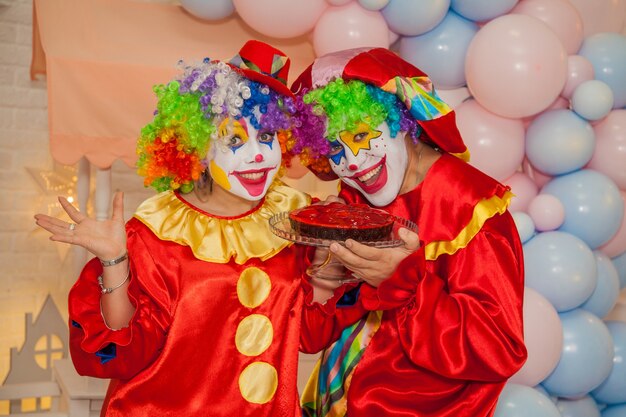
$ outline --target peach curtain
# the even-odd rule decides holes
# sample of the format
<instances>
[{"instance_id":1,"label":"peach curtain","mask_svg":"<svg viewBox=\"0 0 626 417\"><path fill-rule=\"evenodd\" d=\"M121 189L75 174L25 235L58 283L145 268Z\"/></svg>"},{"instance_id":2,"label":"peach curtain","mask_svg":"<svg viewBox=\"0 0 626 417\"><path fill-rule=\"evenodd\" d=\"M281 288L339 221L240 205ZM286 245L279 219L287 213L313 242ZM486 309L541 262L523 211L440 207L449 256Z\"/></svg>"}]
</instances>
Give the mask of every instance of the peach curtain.
<instances>
[{"instance_id":1,"label":"peach curtain","mask_svg":"<svg viewBox=\"0 0 626 417\"><path fill-rule=\"evenodd\" d=\"M131 167L136 161L135 142L141 127L150 121L155 107L156 99L152 91L152 85L166 82L176 73L176 63L181 59L193 63L206 57L229 60L246 40L256 38L272 44L287 53L292 59L290 79L294 79L314 58L313 48L305 37L282 40L265 38L248 27L236 16L217 22L202 21L186 13L180 6L124 0L34 0L33 18L33 55L31 65L31 78L43 73L47 76L50 146L53 158L61 164L74 164L83 156L98 168L108 168L118 158Z\"/></svg>"}]
</instances>

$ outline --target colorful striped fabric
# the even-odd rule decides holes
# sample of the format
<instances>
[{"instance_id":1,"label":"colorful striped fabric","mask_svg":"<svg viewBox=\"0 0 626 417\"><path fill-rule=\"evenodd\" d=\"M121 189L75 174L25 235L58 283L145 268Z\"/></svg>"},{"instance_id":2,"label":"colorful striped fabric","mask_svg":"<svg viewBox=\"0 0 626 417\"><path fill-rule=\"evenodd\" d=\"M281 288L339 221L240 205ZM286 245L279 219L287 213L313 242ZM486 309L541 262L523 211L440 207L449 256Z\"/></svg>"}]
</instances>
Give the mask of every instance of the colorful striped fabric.
<instances>
[{"instance_id":1,"label":"colorful striped fabric","mask_svg":"<svg viewBox=\"0 0 626 417\"><path fill-rule=\"evenodd\" d=\"M310 417L341 417L346 415L347 403L347 394L353 372L375 332L379 329L381 323L382 311L369 312L366 318L345 329L338 340L323 352L315 367L302 395L301 403L303 410L303 416Z\"/></svg>"}]
</instances>

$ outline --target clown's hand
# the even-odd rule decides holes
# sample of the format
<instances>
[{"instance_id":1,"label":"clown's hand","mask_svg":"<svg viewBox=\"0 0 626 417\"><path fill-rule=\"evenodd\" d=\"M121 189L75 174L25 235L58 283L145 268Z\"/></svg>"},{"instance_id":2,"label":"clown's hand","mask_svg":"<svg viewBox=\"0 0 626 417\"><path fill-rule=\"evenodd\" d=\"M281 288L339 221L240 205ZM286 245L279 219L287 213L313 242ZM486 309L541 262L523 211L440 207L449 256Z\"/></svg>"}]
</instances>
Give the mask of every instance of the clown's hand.
<instances>
[{"instance_id":1,"label":"clown's hand","mask_svg":"<svg viewBox=\"0 0 626 417\"><path fill-rule=\"evenodd\" d=\"M378 248L367 246L350 239L346 241L345 246L335 242L331 244L330 249L335 259L340 262L348 269L352 272L353 276L361 279L371 285L377 287L394 273L399 264L408 256L420 247L418 234L402 227L398 232L400 239L404 242L403 246L392 248Z\"/></svg>"}]
</instances>

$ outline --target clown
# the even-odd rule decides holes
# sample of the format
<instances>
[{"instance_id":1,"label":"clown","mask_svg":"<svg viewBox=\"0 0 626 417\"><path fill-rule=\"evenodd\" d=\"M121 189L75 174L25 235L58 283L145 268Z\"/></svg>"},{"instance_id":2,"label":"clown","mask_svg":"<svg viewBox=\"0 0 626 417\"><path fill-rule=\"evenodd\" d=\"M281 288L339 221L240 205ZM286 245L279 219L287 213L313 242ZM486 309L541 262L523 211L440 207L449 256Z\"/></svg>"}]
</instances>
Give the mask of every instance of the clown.
<instances>
[{"instance_id":1,"label":"clown","mask_svg":"<svg viewBox=\"0 0 626 417\"><path fill-rule=\"evenodd\" d=\"M335 258L364 282L350 294L370 312L357 323L345 329L337 342L324 351L301 400L307 416L407 416L468 417L491 416L506 380L520 368L526 357L522 329L523 266L521 244L507 207L511 190L465 163L470 156L455 125L454 113L436 94L428 76L387 49L361 48L333 53L316 59L296 80L291 88L297 95L298 120L294 134L297 139L294 149L303 161L320 179L341 179L339 197L346 203L369 203L399 217L410 219L418 225L420 239L404 230L405 247L378 249L349 240L343 245L334 243L329 247Z\"/></svg>"},{"instance_id":2,"label":"clown","mask_svg":"<svg viewBox=\"0 0 626 417\"><path fill-rule=\"evenodd\" d=\"M280 51L259 41L249 41L229 63L207 59L196 65L181 65L181 74L168 84L155 87L158 103L153 121L143 128L138 143L138 170L147 184L160 192L142 203L129 221L124 225L121 193L115 196L112 220L99 222L89 218L61 198L61 202L74 224L37 214L37 223L52 233L52 239L85 247L96 256L85 268L70 293L69 307L72 361L80 374L112 379L101 413L106 416L166 416L301 416L296 385L298 350L319 351L346 325L356 321L365 312L361 306L334 309L344 290L340 290L323 305L312 302L314 291L303 274L305 261L295 246L271 233L268 220L272 215L310 204L310 197L278 181L294 109L293 96L285 84L290 60Z\"/></svg>"}]
</instances>

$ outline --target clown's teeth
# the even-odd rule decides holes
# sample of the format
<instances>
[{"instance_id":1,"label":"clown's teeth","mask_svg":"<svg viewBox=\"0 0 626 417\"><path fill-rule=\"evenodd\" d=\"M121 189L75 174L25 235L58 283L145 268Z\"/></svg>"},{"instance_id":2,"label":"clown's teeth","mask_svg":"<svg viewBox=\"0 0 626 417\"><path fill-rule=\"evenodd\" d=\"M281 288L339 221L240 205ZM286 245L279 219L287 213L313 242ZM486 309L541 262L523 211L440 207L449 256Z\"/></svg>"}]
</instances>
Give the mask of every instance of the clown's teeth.
<instances>
[{"instance_id":1,"label":"clown's teeth","mask_svg":"<svg viewBox=\"0 0 626 417\"><path fill-rule=\"evenodd\" d=\"M370 171L366 174L360 177L358 177L358 180L362 182L365 182L370 179L376 175L381 171L382 167L382 165L379 166L373 170Z\"/></svg>"},{"instance_id":2,"label":"clown's teeth","mask_svg":"<svg viewBox=\"0 0 626 417\"><path fill-rule=\"evenodd\" d=\"M240 173L239 175L244 178L250 180L256 180L261 178L266 174L263 172L259 172L257 173Z\"/></svg>"}]
</instances>

